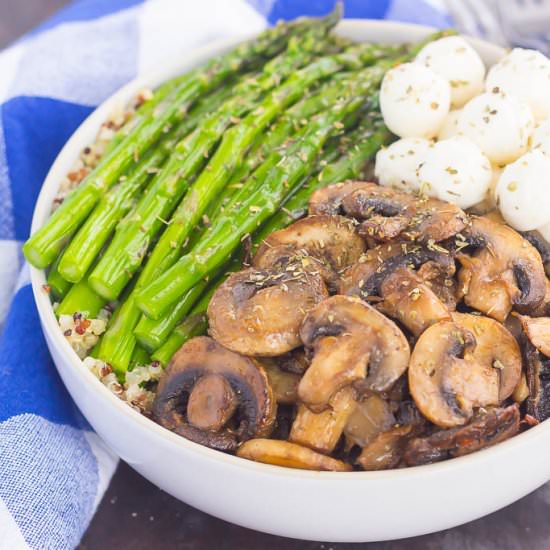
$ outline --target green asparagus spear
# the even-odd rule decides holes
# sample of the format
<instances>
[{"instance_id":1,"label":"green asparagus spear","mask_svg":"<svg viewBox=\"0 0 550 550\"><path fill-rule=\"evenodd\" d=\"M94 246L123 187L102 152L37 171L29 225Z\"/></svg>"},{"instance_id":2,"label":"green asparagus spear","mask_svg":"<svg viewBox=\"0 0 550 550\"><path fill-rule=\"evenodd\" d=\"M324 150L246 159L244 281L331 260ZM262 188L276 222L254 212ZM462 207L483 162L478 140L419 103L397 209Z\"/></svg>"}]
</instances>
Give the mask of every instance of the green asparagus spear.
<instances>
[{"instance_id":1,"label":"green asparagus spear","mask_svg":"<svg viewBox=\"0 0 550 550\"><path fill-rule=\"evenodd\" d=\"M201 313L193 314L186 318L172 333L163 345L153 353L151 357L154 361L158 361L163 366L167 365L178 349L187 341L194 337L205 334L208 325L207 320L206 313Z\"/></svg>"},{"instance_id":2,"label":"green asparagus spear","mask_svg":"<svg viewBox=\"0 0 550 550\"><path fill-rule=\"evenodd\" d=\"M256 170L262 172L262 177L256 175L256 184L238 191L233 200L233 205L209 229L192 251L184 256L170 269L146 287L138 291L136 301L141 310L149 317L158 318L177 300L204 276L220 265L237 246L243 236L252 232L276 210L289 192L307 174L324 144L335 130L342 126L342 120L349 114L358 110L364 102L363 96L371 91L380 81L385 69L381 65L366 69L358 76L355 90L348 91L347 100L318 115L299 133L295 142L287 147L285 151L274 151L266 163L272 165L266 175L263 164Z\"/></svg>"},{"instance_id":3,"label":"green asparagus spear","mask_svg":"<svg viewBox=\"0 0 550 550\"><path fill-rule=\"evenodd\" d=\"M47 279L47 283L50 288L51 295L55 301L59 301L63 299L69 290L71 286L70 282L63 278L58 269L59 263L59 257L52 265L48 274Z\"/></svg>"},{"instance_id":4,"label":"green asparagus spear","mask_svg":"<svg viewBox=\"0 0 550 550\"><path fill-rule=\"evenodd\" d=\"M208 96L209 102L202 100L184 121L176 127L148 152L144 156L124 177L103 196L95 207L91 214L77 232L63 253L59 265L59 272L66 280L77 283L88 270L99 252L111 235L117 223L129 210L135 196L151 178L151 175L160 171L160 167L171 152L178 141L187 135L210 109L220 105L228 97L229 91L226 87Z\"/></svg>"},{"instance_id":5,"label":"green asparagus spear","mask_svg":"<svg viewBox=\"0 0 550 550\"><path fill-rule=\"evenodd\" d=\"M133 370L136 366L140 366L149 365L151 362L151 358L149 354L145 349L138 345L134 349L130 362L128 370Z\"/></svg>"},{"instance_id":6,"label":"green asparagus spear","mask_svg":"<svg viewBox=\"0 0 550 550\"><path fill-rule=\"evenodd\" d=\"M62 315L72 315L75 313L81 313L87 318L96 318L99 312L105 305L106 301L95 293L90 287L85 278L72 286L57 308L55 312L58 318Z\"/></svg>"},{"instance_id":7,"label":"green asparagus spear","mask_svg":"<svg viewBox=\"0 0 550 550\"><path fill-rule=\"evenodd\" d=\"M188 186L190 177L203 164L211 149L223 134L223 139L214 156L200 175L184 203L198 203L194 212L200 210L199 217L205 209L199 207L204 195L207 200L226 183L232 168L236 165L251 141L271 119L300 93L300 88L294 82L276 87L259 106L255 103L264 90L277 85L282 74L293 73L296 68L311 59L311 54L294 47L275 61L275 67L268 66L259 81L248 81L235 93L235 97L224 104L189 136L178 145L166 168L132 213L127 223L118 227L114 238L104 256L90 276L90 284L100 294L109 299L115 299L141 264L151 241L160 230ZM164 239L162 253L155 252L146 265L143 277L148 280L166 267L165 256L173 263L179 254L179 247L187 235L188 225L176 215L169 228L170 238ZM308 66L313 68L302 77L304 83L312 82L335 70L337 62L330 57ZM223 133L234 119L254 107L258 107L240 123ZM291 76L290 81L298 74L303 73L305 69ZM313 43L318 42L318 36L315 32Z\"/></svg>"},{"instance_id":8,"label":"green asparagus spear","mask_svg":"<svg viewBox=\"0 0 550 550\"><path fill-rule=\"evenodd\" d=\"M254 236L254 241L260 243L271 233L285 227L294 221L304 216L307 212L309 198L313 192L322 187L348 179L359 177L364 166L374 155L382 145L389 142L391 135L381 121L377 120L374 125L367 123L361 126L349 136L350 147L340 159L333 163L325 165L316 177L312 178L285 202L282 208L268 220Z\"/></svg>"},{"instance_id":9,"label":"green asparagus spear","mask_svg":"<svg viewBox=\"0 0 550 550\"><path fill-rule=\"evenodd\" d=\"M158 321L154 321L142 315L140 320L133 332L136 339L139 344L151 351L159 348L174 329L174 328L186 315L208 286L207 280L202 280L190 289L174 306L169 312Z\"/></svg>"},{"instance_id":10,"label":"green asparagus spear","mask_svg":"<svg viewBox=\"0 0 550 550\"><path fill-rule=\"evenodd\" d=\"M206 312L210 301L214 293L218 287L225 279L230 272L239 269L240 263L238 260L233 260L227 273L213 281L201 298L191 311L190 315L178 326L173 331L167 340L152 354L152 359L158 361L163 365L167 364L178 349L188 340L192 338L206 333L208 322Z\"/></svg>"},{"instance_id":11,"label":"green asparagus spear","mask_svg":"<svg viewBox=\"0 0 550 550\"><path fill-rule=\"evenodd\" d=\"M218 86L224 79L248 66L258 58L274 55L284 48L289 34L293 27L289 25L280 25L266 31L253 40L243 43L224 55L209 62L205 65L188 73L173 90L168 92L154 109L141 119L108 154L104 156L98 165L66 199L45 224L25 243L23 250L30 263L39 268L45 268L54 261L64 245L90 212L104 192L115 183L118 179L133 163L135 158L143 154L158 138L167 126L175 125L185 118L187 110L200 95Z\"/></svg>"}]
</instances>

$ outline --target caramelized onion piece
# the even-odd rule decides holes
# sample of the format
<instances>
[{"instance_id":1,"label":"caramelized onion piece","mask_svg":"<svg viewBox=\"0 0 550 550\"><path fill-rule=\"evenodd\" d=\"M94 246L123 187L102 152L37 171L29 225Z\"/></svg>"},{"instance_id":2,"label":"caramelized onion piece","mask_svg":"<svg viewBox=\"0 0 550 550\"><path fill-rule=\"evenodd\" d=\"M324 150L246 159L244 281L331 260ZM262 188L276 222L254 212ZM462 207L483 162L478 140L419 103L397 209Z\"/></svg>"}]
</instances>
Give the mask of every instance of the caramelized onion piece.
<instances>
[{"instance_id":1,"label":"caramelized onion piece","mask_svg":"<svg viewBox=\"0 0 550 550\"><path fill-rule=\"evenodd\" d=\"M356 227L350 219L339 216L308 216L283 229L275 232L268 236L258 250L253 261L254 268L263 269L269 269L275 267L285 269L288 263L292 261L300 260L304 268L320 272L327 284L334 286L337 282L340 271L355 263L365 250L365 244L362 238L357 234Z\"/></svg>"},{"instance_id":2,"label":"caramelized onion piece","mask_svg":"<svg viewBox=\"0 0 550 550\"><path fill-rule=\"evenodd\" d=\"M284 371L280 368L275 360L268 358L261 359L261 364L266 372L275 399L277 403L288 404L292 404L296 402L298 397L297 390L301 376L297 374Z\"/></svg>"},{"instance_id":3,"label":"caramelized onion piece","mask_svg":"<svg viewBox=\"0 0 550 550\"><path fill-rule=\"evenodd\" d=\"M237 456L263 463L286 467L309 470L346 472L353 470L350 465L342 461L323 455L303 446L286 441L265 439L253 439L243 444L237 451Z\"/></svg>"},{"instance_id":4,"label":"caramelized onion piece","mask_svg":"<svg viewBox=\"0 0 550 550\"><path fill-rule=\"evenodd\" d=\"M336 446L344 430L346 424L356 405L353 389L347 386L334 395L330 402L330 408L320 413L315 413L302 404L298 408L297 414L291 429L289 440L325 454L332 452Z\"/></svg>"},{"instance_id":5,"label":"caramelized onion piece","mask_svg":"<svg viewBox=\"0 0 550 550\"><path fill-rule=\"evenodd\" d=\"M396 270L385 279L380 288L383 301L376 306L383 313L399 321L417 338L428 327L439 321L451 319L450 313L447 307L436 295L428 285L423 282L421 278L410 269L403 267Z\"/></svg>"},{"instance_id":6,"label":"caramelized onion piece","mask_svg":"<svg viewBox=\"0 0 550 550\"><path fill-rule=\"evenodd\" d=\"M477 249L473 254L459 253L457 257L462 265L459 275L460 290L467 305L502 322L506 319L514 305L526 312L536 309L544 299L546 288L546 278L540 254L528 241L510 227L493 221L485 217L472 217L471 225L463 232L467 241Z\"/></svg>"},{"instance_id":7,"label":"caramelized onion piece","mask_svg":"<svg viewBox=\"0 0 550 550\"><path fill-rule=\"evenodd\" d=\"M161 378L153 405L153 419L164 427L188 439L209 447L226 451L235 450L240 442L256 437L269 435L273 427L276 411L275 404L267 377L263 369L251 359L227 350L209 337L197 337L190 340L178 350ZM238 416L238 422L232 427L231 422Z\"/></svg>"},{"instance_id":8,"label":"caramelized onion piece","mask_svg":"<svg viewBox=\"0 0 550 550\"><path fill-rule=\"evenodd\" d=\"M416 404L424 416L440 427L448 428L465 424L472 416L476 407L495 406L511 395L521 376L521 354L516 340L500 323L485 317L454 313L452 322L442 321L430 327L420 336L411 356L409 368L409 387Z\"/></svg>"},{"instance_id":9,"label":"caramelized onion piece","mask_svg":"<svg viewBox=\"0 0 550 550\"><path fill-rule=\"evenodd\" d=\"M341 296L334 296L322 302L305 317L300 333L304 346L314 349L312 363L300 382L298 390L300 399L311 409L318 412L326 408L333 395L342 388L356 381L364 381L363 385L374 391L385 391L391 388L394 383L406 370L410 355L409 345L404 335L394 323L369 305L356 298Z\"/></svg>"},{"instance_id":10,"label":"caramelized onion piece","mask_svg":"<svg viewBox=\"0 0 550 550\"><path fill-rule=\"evenodd\" d=\"M217 289L210 302L208 309L210 333L218 342L235 352L253 356L275 356L289 351L301 345L299 330L304 317L309 310L329 295L320 276L303 270L300 264L289 264L289 270L279 271L248 269L233 274Z\"/></svg>"},{"instance_id":11,"label":"caramelized onion piece","mask_svg":"<svg viewBox=\"0 0 550 550\"><path fill-rule=\"evenodd\" d=\"M445 430L438 431L428 437L411 439L408 443L404 455L404 459L408 466L422 465L468 454L496 444L513 436L518 432L520 419L519 408L516 403L505 408L496 408L480 415L466 426Z\"/></svg>"},{"instance_id":12,"label":"caramelized onion piece","mask_svg":"<svg viewBox=\"0 0 550 550\"><path fill-rule=\"evenodd\" d=\"M394 425L396 421L394 416L387 401L375 394L373 394L362 401L358 402L348 419L344 429L347 442L360 447L364 447L374 440L378 434L387 430Z\"/></svg>"}]
</instances>

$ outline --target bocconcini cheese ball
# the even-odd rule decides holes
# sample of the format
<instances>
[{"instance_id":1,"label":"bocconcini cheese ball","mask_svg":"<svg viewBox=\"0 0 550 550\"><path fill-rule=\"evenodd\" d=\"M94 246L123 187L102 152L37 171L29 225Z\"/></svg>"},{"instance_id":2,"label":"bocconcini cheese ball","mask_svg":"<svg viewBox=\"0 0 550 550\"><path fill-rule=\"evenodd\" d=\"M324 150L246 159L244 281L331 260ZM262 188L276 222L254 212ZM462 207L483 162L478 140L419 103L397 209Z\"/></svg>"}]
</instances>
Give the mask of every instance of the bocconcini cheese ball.
<instances>
[{"instance_id":1,"label":"bocconcini cheese ball","mask_svg":"<svg viewBox=\"0 0 550 550\"><path fill-rule=\"evenodd\" d=\"M485 198L490 187L492 176L492 168L489 161L476 144L464 137L457 136L436 142L428 151L423 162L418 170L420 184L422 191L433 197L453 203L465 209L479 203Z\"/></svg>"},{"instance_id":2,"label":"bocconcini cheese ball","mask_svg":"<svg viewBox=\"0 0 550 550\"><path fill-rule=\"evenodd\" d=\"M541 150L544 154L550 155L550 119L545 119L537 124L534 129L532 135L530 139L530 149L537 149Z\"/></svg>"},{"instance_id":3,"label":"bocconcini cheese ball","mask_svg":"<svg viewBox=\"0 0 550 550\"><path fill-rule=\"evenodd\" d=\"M446 117L437 137L440 140L449 138L458 134L458 120L460 115L462 111L460 109L456 109L450 111Z\"/></svg>"},{"instance_id":4,"label":"bocconcini cheese ball","mask_svg":"<svg viewBox=\"0 0 550 550\"><path fill-rule=\"evenodd\" d=\"M497 202L501 213L506 222L518 231L525 231L537 229L550 222L550 186L547 178L550 173L550 156L546 155L541 151L535 149L528 152L512 163L505 167L499 179L496 190Z\"/></svg>"},{"instance_id":5,"label":"bocconcini cheese ball","mask_svg":"<svg viewBox=\"0 0 550 550\"><path fill-rule=\"evenodd\" d=\"M451 88L451 103L454 108L459 108L476 95L483 92L485 72L485 66L479 55L465 39L459 36L448 36L432 42L423 47L416 58L416 62L423 64L448 81Z\"/></svg>"},{"instance_id":6,"label":"bocconcini cheese ball","mask_svg":"<svg viewBox=\"0 0 550 550\"><path fill-rule=\"evenodd\" d=\"M528 103L537 121L550 117L550 60L540 52L529 49L515 48L489 70L486 80L486 91L501 90L516 96L519 100Z\"/></svg>"},{"instance_id":7,"label":"bocconcini cheese ball","mask_svg":"<svg viewBox=\"0 0 550 550\"><path fill-rule=\"evenodd\" d=\"M448 82L430 69L418 63L404 63L390 70L385 74L380 91L380 105L385 124L395 134L400 137L420 137L429 139L435 137L439 131L450 109L450 86Z\"/></svg>"},{"instance_id":8,"label":"bocconcini cheese ball","mask_svg":"<svg viewBox=\"0 0 550 550\"><path fill-rule=\"evenodd\" d=\"M457 123L457 133L470 139L479 146L483 153L494 163L500 165L512 162L527 151L530 136L534 127L534 120L529 106L516 98L501 91L497 92L491 91L477 96L466 104L459 115Z\"/></svg>"},{"instance_id":9,"label":"bocconcini cheese ball","mask_svg":"<svg viewBox=\"0 0 550 550\"><path fill-rule=\"evenodd\" d=\"M376 156L375 171L375 175L378 179L380 185L399 189L405 191L414 191L419 189L419 184L417 171L418 167L424 159L428 150L433 143L427 139L421 138L403 138L393 143L388 147L380 149Z\"/></svg>"}]
</instances>

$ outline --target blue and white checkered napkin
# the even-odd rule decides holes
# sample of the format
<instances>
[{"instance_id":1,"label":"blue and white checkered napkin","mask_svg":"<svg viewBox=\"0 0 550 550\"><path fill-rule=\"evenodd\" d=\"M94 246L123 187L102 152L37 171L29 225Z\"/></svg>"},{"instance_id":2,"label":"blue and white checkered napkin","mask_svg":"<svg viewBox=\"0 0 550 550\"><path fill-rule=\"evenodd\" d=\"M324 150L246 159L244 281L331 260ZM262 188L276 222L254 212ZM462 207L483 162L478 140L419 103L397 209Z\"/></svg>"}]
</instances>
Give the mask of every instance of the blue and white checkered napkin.
<instances>
[{"instance_id":1,"label":"blue and white checkered napkin","mask_svg":"<svg viewBox=\"0 0 550 550\"><path fill-rule=\"evenodd\" d=\"M219 38L250 34L281 18L289 19L304 14L319 15L331 10L335 0L103 0L78 0L32 33L0 54L0 331L0 406L0 550L73 548L78 544L114 471L117 460L87 426L60 381L43 339L26 269L20 253L20 245L28 236L35 201L50 165L65 142L94 107L129 80L163 62L173 50L184 51ZM448 27L449 21L435 0L346 0L346 17L386 18Z\"/></svg>"}]
</instances>

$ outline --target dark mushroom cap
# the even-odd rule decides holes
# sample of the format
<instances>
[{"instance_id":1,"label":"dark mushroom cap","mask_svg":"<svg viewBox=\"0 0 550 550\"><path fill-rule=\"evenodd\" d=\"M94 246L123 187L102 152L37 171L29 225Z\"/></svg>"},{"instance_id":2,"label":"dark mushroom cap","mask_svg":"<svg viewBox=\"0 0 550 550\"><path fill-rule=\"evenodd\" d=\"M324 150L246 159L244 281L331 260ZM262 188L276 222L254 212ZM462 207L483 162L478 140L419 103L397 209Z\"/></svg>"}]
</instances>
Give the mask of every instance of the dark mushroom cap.
<instances>
[{"instance_id":1,"label":"dark mushroom cap","mask_svg":"<svg viewBox=\"0 0 550 550\"><path fill-rule=\"evenodd\" d=\"M375 296L380 296L381 286L388 276L401 267L418 268L429 262L435 262L439 265L440 274L445 273L449 281L455 270L454 258L442 247L436 247L413 243L387 243L368 250L355 265L346 270L341 277L339 292L344 295L357 296L365 300Z\"/></svg>"},{"instance_id":2,"label":"dark mushroom cap","mask_svg":"<svg viewBox=\"0 0 550 550\"><path fill-rule=\"evenodd\" d=\"M212 448L226 451L235 450L240 442L256 437L266 436L271 432L275 418L276 406L267 377L263 369L251 359L228 350L209 337L197 337L190 340L175 354L160 381L153 405L153 419L164 427L190 440ZM230 425L238 412L238 424Z\"/></svg>"},{"instance_id":3,"label":"dark mushroom cap","mask_svg":"<svg viewBox=\"0 0 550 550\"><path fill-rule=\"evenodd\" d=\"M477 249L472 253L461 253L457 256L462 265L459 275L459 281L466 304L500 321L504 321L514 305L524 312L528 312L540 305L544 298L546 290L546 277L541 257L536 249L518 233L509 227L484 217L472 217L471 223L463 233L466 240Z\"/></svg>"},{"instance_id":4,"label":"dark mushroom cap","mask_svg":"<svg viewBox=\"0 0 550 550\"><path fill-rule=\"evenodd\" d=\"M307 314L304 320L300 333L304 346L313 349L314 354L311 364L300 382L298 390L299 398L311 409L317 412L326 408L333 395L342 388L356 381L362 381L362 386L375 391L387 391L407 369L410 353L408 342L402 332L392 321L364 302L356 298L343 296L334 296L325 300Z\"/></svg>"},{"instance_id":5,"label":"dark mushroom cap","mask_svg":"<svg viewBox=\"0 0 550 550\"><path fill-rule=\"evenodd\" d=\"M432 463L446 459L465 455L493 445L510 438L518 432L520 416L518 404L514 404L504 408L495 408L480 414L467 425L446 430L440 430L427 437L414 438L409 441L404 452L404 459L407 465L412 466Z\"/></svg>"},{"instance_id":6,"label":"dark mushroom cap","mask_svg":"<svg viewBox=\"0 0 550 550\"><path fill-rule=\"evenodd\" d=\"M334 214L340 212L364 221L360 230L364 236L380 241L389 241L398 238L426 242L437 242L453 236L459 232L466 226L467 216L458 206L435 199L416 196L390 188L382 187L375 183L354 181L335 185L316 191L310 199L309 210L311 214L329 213Z\"/></svg>"},{"instance_id":7,"label":"dark mushroom cap","mask_svg":"<svg viewBox=\"0 0 550 550\"><path fill-rule=\"evenodd\" d=\"M248 269L233 274L217 289L210 302L208 309L208 317L211 335L224 346L239 353L256 356L276 356L289 351L301 345L299 334L300 326L304 317L309 310L329 295L320 276L303 269L301 262L289 263L284 271Z\"/></svg>"},{"instance_id":8,"label":"dark mushroom cap","mask_svg":"<svg viewBox=\"0 0 550 550\"><path fill-rule=\"evenodd\" d=\"M519 340L523 357L526 381L528 392L526 403L526 413L536 422L540 422L550 417L550 360L544 358L532 342L527 334L522 334Z\"/></svg>"},{"instance_id":9,"label":"dark mushroom cap","mask_svg":"<svg viewBox=\"0 0 550 550\"><path fill-rule=\"evenodd\" d=\"M521 376L521 354L515 338L499 323L489 318L475 315L452 313L453 322L441 321L425 330L418 340L412 353L408 374L410 391L417 406L424 416L440 427L449 428L465 424L474 415L474 408L498 405L511 395Z\"/></svg>"},{"instance_id":10,"label":"dark mushroom cap","mask_svg":"<svg viewBox=\"0 0 550 550\"><path fill-rule=\"evenodd\" d=\"M285 268L286 264L296 259L300 259L305 267L309 266L310 270L319 271L326 283L334 286L341 271L356 262L365 250L365 244L363 240L357 233L355 224L349 219L338 216L321 215L306 217L279 231L273 233L267 237L259 248L253 260L253 266L259 269L271 269L275 267Z\"/></svg>"}]
</instances>

